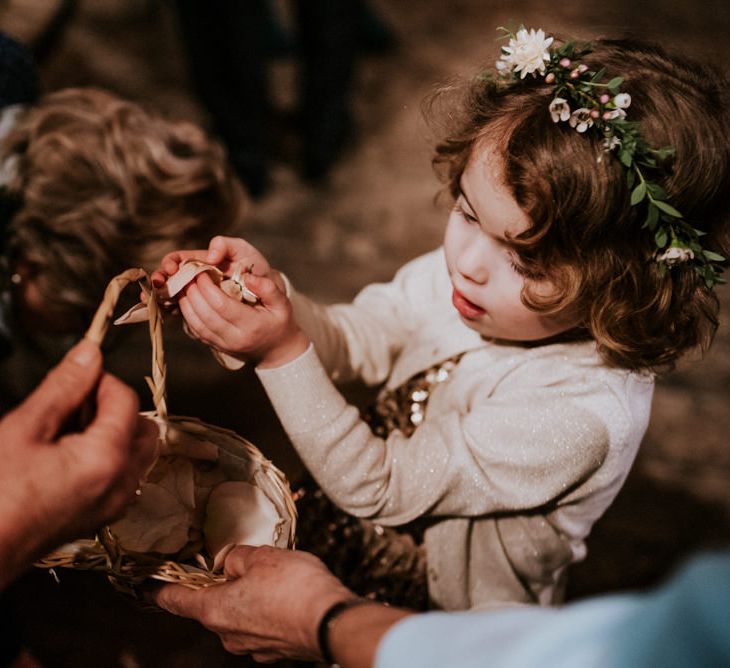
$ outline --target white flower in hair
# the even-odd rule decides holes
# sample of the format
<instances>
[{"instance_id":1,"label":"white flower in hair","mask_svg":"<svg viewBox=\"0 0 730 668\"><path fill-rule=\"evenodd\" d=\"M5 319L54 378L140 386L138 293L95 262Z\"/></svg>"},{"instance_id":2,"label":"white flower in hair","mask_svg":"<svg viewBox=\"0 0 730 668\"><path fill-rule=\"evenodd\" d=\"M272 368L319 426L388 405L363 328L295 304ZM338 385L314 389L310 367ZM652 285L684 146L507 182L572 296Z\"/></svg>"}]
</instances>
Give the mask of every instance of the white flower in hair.
<instances>
[{"instance_id":1,"label":"white flower in hair","mask_svg":"<svg viewBox=\"0 0 730 668\"><path fill-rule=\"evenodd\" d=\"M549 105L549 110L551 115L552 121L556 123L560 121L566 121L570 118L571 114L570 108L567 100L556 96Z\"/></svg>"},{"instance_id":2,"label":"white flower in hair","mask_svg":"<svg viewBox=\"0 0 730 668\"><path fill-rule=\"evenodd\" d=\"M591 115L591 110L587 108L581 108L574 111L571 115L569 121L570 126L576 129L577 132L582 133L586 131L589 128L593 126L594 121Z\"/></svg>"},{"instance_id":3,"label":"white flower in hair","mask_svg":"<svg viewBox=\"0 0 730 668\"><path fill-rule=\"evenodd\" d=\"M689 248L676 246L671 246L662 253L657 255L656 260L658 262L664 262L670 266L683 263L692 260L695 256L693 251Z\"/></svg>"},{"instance_id":4,"label":"white flower in hair","mask_svg":"<svg viewBox=\"0 0 730 668\"><path fill-rule=\"evenodd\" d=\"M616 107L620 109L625 109L629 107L631 103L631 96L627 93L619 93L614 97L613 102Z\"/></svg>"},{"instance_id":5,"label":"white flower in hair","mask_svg":"<svg viewBox=\"0 0 730 668\"><path fill-rule=\"evenodd\" d=\"M631 95L620 90L625 78L616 73L608 79L605 66L593 68L583 59L594 50L590 43L580 45L573 42L556 43L541 30L521 28L516 34L505 28L499 28L510 41L502 49L496 66L503 84L531 91L536 83L552 98L547 108L553 123L567 122L577 132L598 142L605 153L612 153L627 173L630 190L630 205L636 208L636 215L644 220L641 229L648 228L654 243L653 259L661 265L661 275L665 276L672 265L682 264L693 267L707 290L724 281L721 276L726 258L702 246L702 232L695 229L667 199L667 195L658 183L666 169L662 163L675 152L673 146L652 147L642 135L639 121L627 122L627 109L633 104ZM597 154L596 161L601 164L605 156ZM529 73L533 78L525 80Z\"/></svg>"},{"instance_id":6,"label":"white flower in hair","mask_svg":"<svg viewBox=\"0 0 730 668\"><path fill-rule=\"evenodd\" d=\"M603 113L603 120L609 120L624 119L627 117L627 113L621 108L617 108L619 109L608 110Z\"/></svg>"},{"instance_id":7,"label":"white flower in hair","mask_svg":"<svg viewBox=\"0 0 730 668\"><path fill-rule=\"evenodd\" d=\"M543 30L526 29L522 28L509 41L508 46L502 48L502 53L496 65L498 70L502 72L507 71L520 72L520 78L525 78L527 74L533 74L538 71L541 76L545 74L546 64L551 59L548 50L553 41L553 37L546 37Z\"/></svg>"}]
</instances>

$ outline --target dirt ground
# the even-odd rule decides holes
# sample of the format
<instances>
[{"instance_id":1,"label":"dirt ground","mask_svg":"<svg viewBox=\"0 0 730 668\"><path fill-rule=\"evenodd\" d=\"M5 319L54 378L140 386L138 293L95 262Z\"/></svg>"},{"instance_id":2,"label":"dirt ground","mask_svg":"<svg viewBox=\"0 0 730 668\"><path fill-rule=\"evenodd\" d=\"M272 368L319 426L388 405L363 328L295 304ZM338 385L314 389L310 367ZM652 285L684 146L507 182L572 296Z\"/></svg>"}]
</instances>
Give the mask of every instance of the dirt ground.
<instances>
[{"instance_id":1,"label":"dirt ground","mask_svg":"<svg viewBox=\"0 0 730 668\"><path fill-rule=\"evenodd\" d=\"M364 283L389 278L401 263L439 244L446 212L432 201L438 185L429 165L431 134L421 117L421 101L438 82L473 73L478 65L496 57L495 27L521 23L581 38L632 33L719 63L730 57L730 5L723 0L699 3L661 0L584 0L579 3L514 2L509 0L375 0L370 4L398 38L394 51L361 59L352 98L357 134L325 184L313 185L300 180L284 126L278 153L273 154L273 189L253 206L243 234L281 267L301 290L326 302L350 299ZM658 382L650 427L633 471L614 505L598 523L589 541L589 557L573 569L569 593L572 599L606 591L646 586L661 580L691 551L730 544L730 409L730 287L718 289L724 310L714 346L704 360L685 363ZM101 577L64 572L59 586L44 572L33 572L18 583L14 590L29 645L47 666L184 667L242 665L220 648L216 637L183 620L142 611L110 590ZM172 7L154 0L80 0L62 35L41 65L46 89L88 84L107 88L173 117L209 122L192 91ZM250 371L226 375L210 357L173 332L168 353L171 410L235 429L252 440L295 480L301 469ZM296 66L290 58L273 61L270 74L282 119L292 114ZM0 3L0 26L33 35L34 20L23 21L23 2ZM142 366L138 370L122 363L122 373L137 381L145 371L145 340L126 343ZM283 0L274 4L286 26L287 6ZM27 0L25 14L45 2Z\"/></svg>"}]
</instances>

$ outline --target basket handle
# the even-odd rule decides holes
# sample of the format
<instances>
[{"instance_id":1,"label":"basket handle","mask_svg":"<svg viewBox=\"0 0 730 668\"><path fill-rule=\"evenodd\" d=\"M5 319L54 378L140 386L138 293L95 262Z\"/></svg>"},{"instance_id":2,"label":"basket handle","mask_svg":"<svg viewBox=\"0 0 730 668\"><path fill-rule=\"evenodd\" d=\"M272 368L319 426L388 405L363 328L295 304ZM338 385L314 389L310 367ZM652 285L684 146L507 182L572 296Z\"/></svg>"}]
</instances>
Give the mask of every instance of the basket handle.
<instances>
[{"instance_id":1,"label":"basket handle","mask_svg":"<svg viewBox=\"0 0 730 668\"><path fill-rule=\"evenodd\" d=\"M162 334L162 318L159 307L153 293L148 273L144 269L138 268L133 268L125 271L112 279L107 286L102 300L84 337L99 345L103 342L120 295L126 286L133 282L143 281L141 287L148 296L147 305L149 316L149 329L152 348L152 376L145 378L151 391L156 413L163 418L167 416L166 395L166 370Z\"/></svg>"}]
</instances>

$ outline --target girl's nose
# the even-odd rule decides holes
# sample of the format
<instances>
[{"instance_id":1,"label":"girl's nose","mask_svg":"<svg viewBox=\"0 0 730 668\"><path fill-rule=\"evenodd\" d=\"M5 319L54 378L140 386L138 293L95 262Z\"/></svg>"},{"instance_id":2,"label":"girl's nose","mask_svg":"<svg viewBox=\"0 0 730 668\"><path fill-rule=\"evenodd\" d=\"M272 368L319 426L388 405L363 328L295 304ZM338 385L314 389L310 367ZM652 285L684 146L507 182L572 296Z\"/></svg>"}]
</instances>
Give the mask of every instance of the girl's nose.
<instances>
[{"instance_id":1,"label":"girl's nose","mask_svg":"<svg viewBox=\"0 0 730 668\"><path fill-rule=\"evenodd\" d=\"M480 241L480 239L471 243L464 247L459 255L457 262L457 269L464 278L472 282L479 284L484 284L488 281L489 275L487 257L488 251Z\"/></svg>"}]
</instances>

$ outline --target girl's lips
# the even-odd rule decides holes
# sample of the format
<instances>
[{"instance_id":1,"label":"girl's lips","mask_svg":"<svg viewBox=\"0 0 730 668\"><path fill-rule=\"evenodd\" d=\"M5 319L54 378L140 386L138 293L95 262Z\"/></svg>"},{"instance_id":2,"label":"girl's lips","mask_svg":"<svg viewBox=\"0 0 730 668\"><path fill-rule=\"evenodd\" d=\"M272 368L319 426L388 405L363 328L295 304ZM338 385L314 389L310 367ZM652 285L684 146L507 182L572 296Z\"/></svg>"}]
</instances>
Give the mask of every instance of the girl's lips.
<instances>
[{"instance_id":1,"label":"girl's lips","mask_svg":"<svg viewBox=\"0 0 730 668\"><path fill-rule=\"evenodd\" d=\"M466 319L475 319L485 314L486 310L474 304L464 297L459 291L454 288L452 295L452 302L457 311Z\"/></svg>"}]
</instances>

